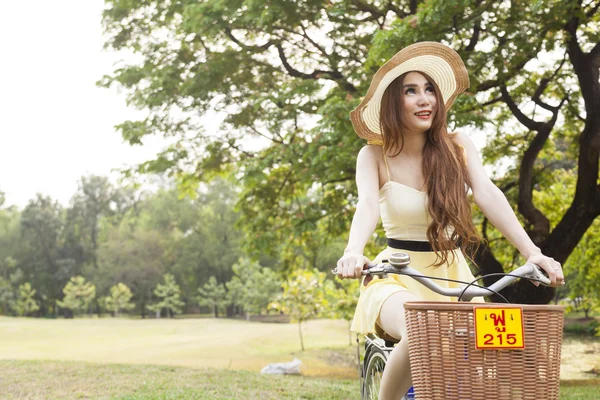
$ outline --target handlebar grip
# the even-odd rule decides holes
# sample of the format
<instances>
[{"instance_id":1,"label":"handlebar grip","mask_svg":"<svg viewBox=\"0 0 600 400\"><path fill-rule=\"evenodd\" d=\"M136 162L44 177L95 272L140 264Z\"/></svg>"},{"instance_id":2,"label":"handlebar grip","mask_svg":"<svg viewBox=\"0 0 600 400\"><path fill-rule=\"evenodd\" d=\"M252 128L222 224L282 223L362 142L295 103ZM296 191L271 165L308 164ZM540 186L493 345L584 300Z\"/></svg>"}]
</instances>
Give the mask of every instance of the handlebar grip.
<instances>
[{"instance_id":1,"label":"handlebar grip","mask_svg":"<svg viewBox=\"0 0 600 400\"><path fill-rule=\"evenodd\" d=\"M370 263L363 267L362 276L369 275L369 269L370 269L376 266L378 264L372 263ZM335 268L331 270L332 274L336 275L338 274L337 269L337 267L335 267Z\"/></svg>"}]
</instances>

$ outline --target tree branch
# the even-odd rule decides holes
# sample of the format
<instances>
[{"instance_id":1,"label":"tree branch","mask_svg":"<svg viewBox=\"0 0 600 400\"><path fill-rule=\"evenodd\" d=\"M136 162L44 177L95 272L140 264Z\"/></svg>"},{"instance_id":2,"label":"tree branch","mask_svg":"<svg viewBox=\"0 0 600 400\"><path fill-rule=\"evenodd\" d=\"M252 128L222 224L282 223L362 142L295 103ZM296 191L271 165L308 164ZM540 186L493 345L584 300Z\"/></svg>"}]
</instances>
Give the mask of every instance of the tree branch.
<instances>
[{"instance_id":1,"label":"tree branch","mask_svg":"<svg viewBox=\"0 0 600 400\"><path fill-rule=\"evenodd\" d=\"M224 30L227 36L236 44L244 49L254 49L262 51L264 51L274 44L271 40L267 41L265 44L261 45L248 45L242 42L234 36L231 29L227 27L228 28L224 28Z\"/></svg>"},{"instance_id":2,"label":"tree branch","mask_svg":"<svg viewBox=\"0 0 600 400\"><path fill-rule=\"evenodd\" d=\"M476 92L486 91L493 88L498 87L502 84L501 83L509 80L520 72L524 67L529 60L525 60L520 63L516 65L512 73L504 75L504 79L502 82L497 79L485 81L479 84L476 89Z\"/></svg>"},{"instance_id":3,"label":"tree branch","mask_svg":"<svg viewBox=\"0 0 600 400\"><path fill-rule=\"evenodd\" d=\"M275 45L278 51L279 56L283 66L290 76L305 79L318 79L323 78L332 80L339 84L346 90L353 93L357 90L351 83L345 81L343 75L339 71L335 71L314 70L311 74L304 73L293 68L289 63L283 49L282 45L279 43Z\"/></svg>"},{"instance_id":4,"label":"tree branch","mask_svg":"<svg viewBox=\"0 0 600 400\"><path fill-rule=\"evenodd\" d=\"M564 103L567 98L568 100L568 95L562 100L558 106L551 106L541 100L540 97L544 92L549 84L558 74L562 67L566 61L566 51L563 59L556 70L554 72L549 78L542 78L538 87L531 99L538 105L547 110L552 112L555 117L561 107Z\"/></svg>"},{"instance_id":5,"label":"tree branch","mask_svg":"<svg viewBox=\"0 0 600 400\"><path fill-rule=\"evenodd\" d=\"M329 58L330 55L327 52L324 48L313 40L308 34L305 27L301 24L300 25L300 26L302 30L302 36L305 38L316 48L325 56Z\"/></svg>"},{"instance_id":6,"label":"tree branch","mask_svg":"<svg viewBox=\"0 0 600 400\"><path fill-rule=\"evenodd\" d=\"M482 104L481 107L485 107L499 102L502 101L502 97L498 97L493 99L488 101L488 102Z\"/></svg>"},{"instance_id":7,"label":"tree branch","mask_svg":"<svg viewBox=\"0 0 600 400\"><path fill-rule=\"evenodd\" d=\"M417 12L418 4L418 0L410 0L410 13L411 15L416 13Z\"/></svg>"},{"instance_id":8,"label":"tree branch","mask_svg":"<svg viewBox=\"0 0 600 400\"><path fill-rule=\"evenodd\" d=\"M413 14L415 13L407 13L403 11L399 8L397 7L393 4L393 0L390 0L387 5L387 10L391 11L400 19L404 18L409 15Z\"/></svg>"},{"instance_id":9,"label":"tree branch","mask_svg":"<svg viewBox=\"0 0 600 400\"><path fill-rule=\"evenodd\" d=\"M590 59L593 64L597 69L600 64L600 42L598 42L592 49L589 54Z\"/></svg>"},{"instance_id":10,"label":"tree branch","mask_svg":"<svg viewBox=\"0 0 600 400\"><path fill-rule=\"evenodd\" d=\"M250 125L248 126L247 126L251 131L258 135L271 141L282 145L286 143L283 142L283 139L279 140L264 134L257 130L254 126Z\"/></svg>"},{"instance_id":11,"label":"tree branch","mask_svg":"<svg viewBox=\"0 0 600 400\"><path fill-rule=\"evenodd\" d=\"M586 13L586 17L589 18L590 18L597 12L600 7L600 2L599 2L596 0L596 3L594 7Z\"/></svg>"},{"instance_id":12,"label":"tree branch","mask_svg":"<svg viewBox=\"0 0 600 400\"><path fill-rule=\"evenodd\" d=\"M367 3L365 1L361 0L352 0L351 3L352 4L356 6L357 10L369 13L377 18L381 18L381 17L385 18L386 12L381 10L375 6Z\"/></svg>"},{"instance_id":13,"label":"tree branch","mask_svg":"<svg viewBox=\"0 0 600 400\"><path fill-rule=\"evenodd\" d=\"M502 95L502 99L507 105L510 110L520 123L522 124L530 130L534 131L538 131L543 128L543 124L527 117L519 108L509 94L505 85L501 83L500 90Z\"/></svg>"},{"instance_id":14,"label":"tree branch","mask_svg":"<svg viewBox=\"0 0 600 400\"><path fill-rule=\"evenodd\" d=\"M475 23L473 30L473 33L467 46L464 50L467 52L470 52L474 50L476 45L478 42L481 31L481 27L479 23Z\"/></svg>"}]
</instances>

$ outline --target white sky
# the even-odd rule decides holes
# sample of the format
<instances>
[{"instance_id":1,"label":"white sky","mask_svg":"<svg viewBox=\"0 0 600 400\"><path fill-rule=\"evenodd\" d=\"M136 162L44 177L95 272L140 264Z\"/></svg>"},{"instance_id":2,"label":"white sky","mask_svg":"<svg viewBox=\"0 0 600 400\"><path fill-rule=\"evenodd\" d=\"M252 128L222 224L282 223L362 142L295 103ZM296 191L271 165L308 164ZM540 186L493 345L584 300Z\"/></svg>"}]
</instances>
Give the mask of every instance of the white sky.
<instances>
[{"instance_id":1,"label":"white sky","mask_svg":"<svg viewBox=\"0 0 600 400\"><path fill-rule=\"evenodd\" d=\"M161 138L149 138L143 147L132 147L124 142L114 126L128 119L142 118L144 114L126 106L124 96L116 91L96 87L95 82L113 70L113 64L119 60L119 55L102 50L103 43L101 22L102 0L31 0L27 1L1 1L0 8L0 190L6 193L7 204L23 208L38 192L51 197L66 205L77 188L77 180L82 176L90 174L119 176L110 170L150 159L166 145Z\"/></svg>"}]
</instances>

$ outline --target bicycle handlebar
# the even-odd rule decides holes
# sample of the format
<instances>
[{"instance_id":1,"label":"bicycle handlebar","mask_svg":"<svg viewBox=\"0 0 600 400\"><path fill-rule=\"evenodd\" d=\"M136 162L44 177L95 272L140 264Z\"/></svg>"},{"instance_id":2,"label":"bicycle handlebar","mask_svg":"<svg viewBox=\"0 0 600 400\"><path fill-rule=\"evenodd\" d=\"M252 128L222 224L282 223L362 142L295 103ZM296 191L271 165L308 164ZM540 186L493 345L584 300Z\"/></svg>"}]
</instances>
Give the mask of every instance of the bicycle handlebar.
<instances>
[{"instance_id":1,"label":"bicycle handlebar","mask_svg":"<svg viewBox=\"0 0 600 400\"><path fill-rule=\"evenodd\" d=\"M537 265L527 263L517 268L493 284L486 288L472 285L471 284L455 288L445 288L440 286L431 279L418 271L408 266L410 262L410 257L405 253L394 253L390 258L389 263L369 264L367 269L363 270L362 275L373 275L385 277L389 273L405 275L410 276L425 286L439 294L452 297L458 297L465 301L470 301L473 297L486 296L503 289L515 281L520 278L530 279L541 283L547 286L551 284L550 280ZM337 275L337 267L331 272Z\"/></svg>"}]
</instances>

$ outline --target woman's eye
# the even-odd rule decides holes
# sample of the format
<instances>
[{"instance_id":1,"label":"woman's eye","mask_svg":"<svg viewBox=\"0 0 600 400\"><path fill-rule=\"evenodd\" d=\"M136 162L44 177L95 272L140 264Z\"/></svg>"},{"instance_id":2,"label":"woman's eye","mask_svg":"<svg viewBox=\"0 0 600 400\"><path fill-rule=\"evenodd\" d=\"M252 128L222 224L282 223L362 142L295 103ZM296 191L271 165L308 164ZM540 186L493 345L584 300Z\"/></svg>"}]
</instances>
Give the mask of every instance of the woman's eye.
<instances>
[{"instance_id":1,"label":"woman's eye","mask_svg":"<svg viewBox=\"0 0 600 400\"><path fill-rule=\"evenodd\" d=\"M432 86L430 86L426 88L426 91L432 93L434 92L434 90Z\"/></svg>"},{"instance_id":2,"label":"woman's eye","mask_svg":"<svg viewBox=\"0 0 600 400\"><path fill-rule=\"evenodd\" d=\"M409 89L406 89L405 94L410 94L415 93L415 89L411 88L407 88Z\"/></svg>"}]
</instances>

